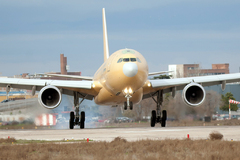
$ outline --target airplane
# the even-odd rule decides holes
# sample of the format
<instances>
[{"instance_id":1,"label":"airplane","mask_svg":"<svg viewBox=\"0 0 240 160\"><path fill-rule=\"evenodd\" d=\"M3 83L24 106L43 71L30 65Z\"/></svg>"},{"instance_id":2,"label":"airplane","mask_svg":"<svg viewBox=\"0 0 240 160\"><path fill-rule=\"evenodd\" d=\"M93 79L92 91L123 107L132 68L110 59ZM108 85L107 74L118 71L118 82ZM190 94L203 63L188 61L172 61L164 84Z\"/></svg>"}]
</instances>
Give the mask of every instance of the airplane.
<instances>
[{"instance_id":1,"label":"airplane","mask_svg":"<svg viewBox=\"0 0 240 160\"><path fill-rule=\"evenodd\" d=\"M141 100L148 98L152 98L156 104L156 110L152 110L150 125L154 128L156 123L160 123L162 127L166 127L167 111L161 109L164 93L172 93L173 98L178 90L182 90L182 100L188 105L192 107L196 107L200 105L204 102L206 94L203 87L206 86L221 84L223 90L225 89L226 83L240 82L240 73L222 75L206 76L182 78L150 80L147 76L163 73L159 72L149 73L148 69L148 65L143 55L134 49L120 49L109 56L108 36L106 23L105 8L102 9L103 30L104 62L96 72L93 77L86 77L80 76L71 78L76 78L86 80L84 81L50 80L36 79L26 79L4 78L0 78L0 87L6 87L7 94L11 88L14 88L32 90L32 95L35 95L35 91L39 91L38 98L39 103L44 107L48 109L52 109L57 107L60 105L62 98L62 94L70 95L74 97L74 105L75 111L70 111L69 128L72 129L76 126L80 126L80 129L85 128L85 111L80 113L80 105L83 100L94 100L97 105L123 106L125 110L129 108L131 110L133 109L133 105L141 102ZM69 77L68 75L58 75L60 76ZM80 102L78 100L82 98Z\"/></svg>"}]
</instances>

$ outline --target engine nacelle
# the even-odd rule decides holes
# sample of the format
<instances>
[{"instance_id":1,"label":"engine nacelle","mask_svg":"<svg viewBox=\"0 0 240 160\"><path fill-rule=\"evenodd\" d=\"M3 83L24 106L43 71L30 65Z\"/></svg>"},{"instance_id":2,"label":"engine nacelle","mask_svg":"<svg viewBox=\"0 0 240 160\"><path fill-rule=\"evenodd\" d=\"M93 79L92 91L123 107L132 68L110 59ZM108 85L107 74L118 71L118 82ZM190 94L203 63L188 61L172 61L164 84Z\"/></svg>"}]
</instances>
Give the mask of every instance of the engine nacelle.
<instances>
[{"instance_id":1,"label":"engine nacelle","mask_svg":"<svg viewBox=\"0 0 240 160\"><path fill-rule=\"evenodd\" d=\"M188 105L192 107L196 107L200 105L204 102L205 98L205 92L204 88L200 84L192 82L193 83L191 83L184 87L182 94L183 101Z\"/></svg>"},{"instance_id":2,"label":"engine nacelle","mask_svg":"<svg viewBox=\"0 0 240 160\"><path fill-rule=\"evenodd\" d=\"M62 98L62 95L60 91L57 87L49 85L44 87L40 90L38 97L38 100L41 106L42 106L48 109L53 109L59 106L61 102Z\"/></svg>"}]
</instances>

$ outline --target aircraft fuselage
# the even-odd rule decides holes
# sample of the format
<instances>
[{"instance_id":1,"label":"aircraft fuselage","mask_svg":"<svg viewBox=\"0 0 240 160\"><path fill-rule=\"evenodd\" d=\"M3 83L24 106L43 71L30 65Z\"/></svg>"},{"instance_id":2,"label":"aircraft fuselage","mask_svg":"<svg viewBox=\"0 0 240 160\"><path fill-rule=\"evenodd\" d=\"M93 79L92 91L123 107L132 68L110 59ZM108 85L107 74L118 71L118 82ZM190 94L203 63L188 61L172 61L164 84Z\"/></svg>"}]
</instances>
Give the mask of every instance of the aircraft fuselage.
<instances>
[{"instance_id":1,"label":"aircraft fuselage","mask_svg":"<svg viewBox=\"0 0 240 160\"><path fill-rule=\"evenodd\" d=\"M130 101L134 103L134 104L138 103L142 100L143 92L142 86L146 83L148 75L148 66L146 61L144 57L138 52L132 49L121 49L112 54L97 71L94 76L94 81L98 81L102 86L102 88L98 94L94 99L96 104L112 105L121 104L126 101L125 97L127 94L131 96Z\"/></svg>"}]
</instances>

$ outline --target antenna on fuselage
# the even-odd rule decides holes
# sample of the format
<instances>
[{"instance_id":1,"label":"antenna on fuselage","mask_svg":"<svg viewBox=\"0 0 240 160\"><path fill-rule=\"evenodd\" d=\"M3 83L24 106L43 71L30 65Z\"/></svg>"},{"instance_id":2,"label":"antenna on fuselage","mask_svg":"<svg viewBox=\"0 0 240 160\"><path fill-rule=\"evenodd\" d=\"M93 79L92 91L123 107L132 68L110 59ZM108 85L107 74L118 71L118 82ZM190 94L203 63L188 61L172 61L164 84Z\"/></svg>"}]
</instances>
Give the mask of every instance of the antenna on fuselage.
<instances>
[{"instance_id":1,"label":"antenna on fuselage","mask_svg":"<svg viewBox=\"0 0 240 160\"><path fill-rule=\"evenodd\" d=\"M107 32L106 19L105 12L105 8L103 8L102 11L103 26L103 43L104 47L103 45L104 49L104 61L106 61L109 57L109 53L108 38Z\"/></svg>"}]
</instances>

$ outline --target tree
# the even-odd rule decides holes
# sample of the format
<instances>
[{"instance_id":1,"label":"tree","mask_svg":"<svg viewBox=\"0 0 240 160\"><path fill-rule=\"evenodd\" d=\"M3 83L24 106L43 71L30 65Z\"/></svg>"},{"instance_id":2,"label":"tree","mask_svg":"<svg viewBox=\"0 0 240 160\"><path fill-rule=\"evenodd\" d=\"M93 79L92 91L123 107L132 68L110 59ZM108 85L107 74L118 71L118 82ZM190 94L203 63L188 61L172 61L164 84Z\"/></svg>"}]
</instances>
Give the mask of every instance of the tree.
<instances>
[{"instance_id":1,"label":"tree","mask_svg":"<svg viewBox=\"0 0 240 160\"><path fill-rule=\"evenodd\" d=\"M173 96L172 98L171 93L165 93L163 98L162 109L163 109L167 110L169 105L169 102L173 100Z\"/></svg>"},{"instance_id":2,"label":"tree","mask_svg":"<svg viewBox=\"0 0 240 160\"><path fill-rule=\"evenodd\" d=\"M135 118L136 115L135 114L132 110L127 110L123 112L123 116L131 118ZM139 106L134 106L134 108L138 107Z\"/></svg>"},{"instance_id":3,"label":"tree","mask_svg":"<svg viewBox=\"0 0 240 160\"><path fill-rule=\"evenodd\" d=\"M155 109L156 109L156 104L153 100L152 98L150 98L142 100L138 108L138 114L140 119L142 119L143 115L144 116L146 117L151 115L151 111Z\"/></svg>"},{"instance_id":4,"label":"tree","mask_svg":"<svg viewBox=\"0 0 240 160\"><path fill-rule=\"evenodd\" d=\"M173 76L169 75L161 75L157 76L154 76L153 79L169 79Z\"/></svg>"},{"instance_id":5,"label":"tree","mask_svg":"<svg viewBox=\"0 0 240 160\"><path fill-rule=\"evenodd\" d=\"M218 105L219 107L219 104L221 97L217 92L213 91L206 91L206 97L204 102L201 106L197 107L196 108L197 113L203 116L212 116L213 112L214 114L217 107Z\"/></svg>"},{"instance_id":6,"label":"tree","mask_svg":"<svg viewBox=\"0 0 240 160\"><path fill-rule=\"evenodd\" d=\"M222 102L220 109L223 111L229 111L229 99L236 100L233 96L234 95L230 92L225 93L227 94L221 96L221 104ZM237 111L238 109L238 108L237 104L232 104L230 105L231 111Z\"/></svg>"},{"instance_id":7,"label":"tree","mask_svg":"<svg viewBox=\"0 0 240 160\"><path fill-rule=\"evenodd\" d=\"M220 95L217 93L213 91L207 91L206 96L206 98L204 102L201 106L195 107L191 107L187 105L183 102L182 95L180 92L177 92L175 98L171 98L170 94L165 94L163 106L167 108L168 112L168 116L177 120L183 120L187 118L191 118L197 119L204 116L210 116L215 112L215 108L218 106L218 103L220 99Z\"/></svg>"}]
</instances>

